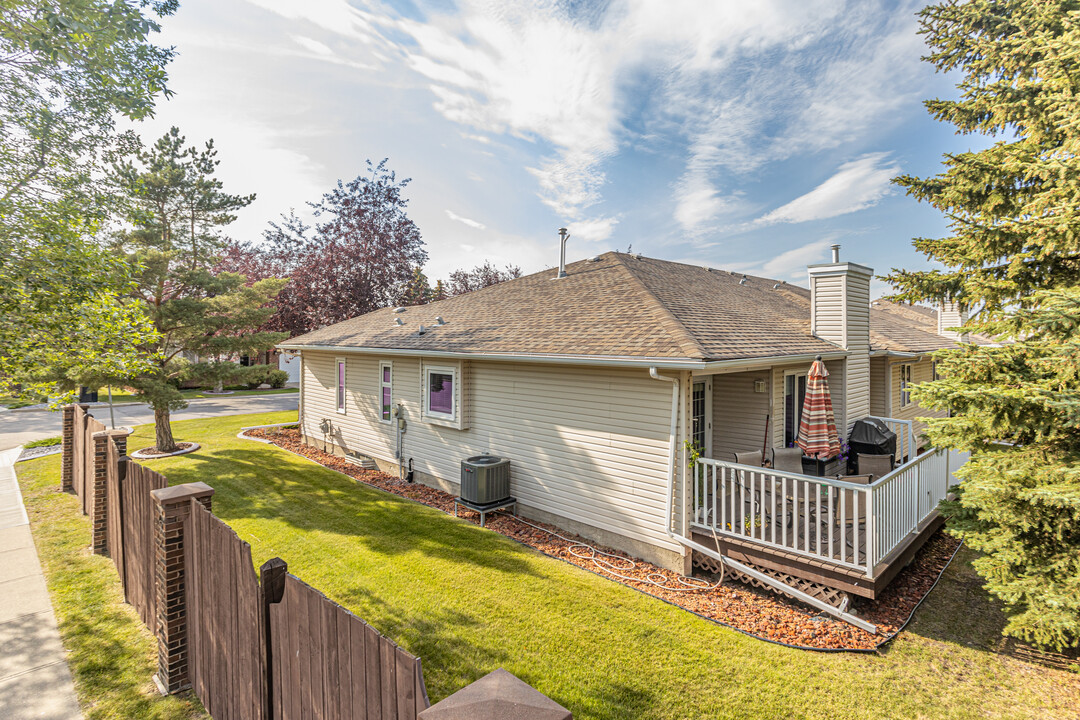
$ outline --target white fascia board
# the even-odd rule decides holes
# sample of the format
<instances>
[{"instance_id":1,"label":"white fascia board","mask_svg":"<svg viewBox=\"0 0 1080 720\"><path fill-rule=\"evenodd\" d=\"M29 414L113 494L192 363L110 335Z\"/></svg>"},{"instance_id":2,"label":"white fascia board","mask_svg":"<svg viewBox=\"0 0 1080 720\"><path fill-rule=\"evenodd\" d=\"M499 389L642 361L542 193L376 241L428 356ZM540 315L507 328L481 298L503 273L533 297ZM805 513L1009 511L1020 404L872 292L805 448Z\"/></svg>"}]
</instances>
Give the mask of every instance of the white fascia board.
<instances>
[{"instance_id":1,"label":"white fascia board","mask_svg":"<svg viewBox=\"0 0 1080 720\"><path fill-rule=\"evenodd\" d=\"M327 345L299 345L284 343L277 346L281 350L328 352L350 354L367 354L407 356L461 360L482 360L604 366L637 367L647 368L652 367L680 370L705 371L735 371L743 367L755 368L814 360L819 356L826 360L839 359L850 355L847 351L713 361L697 360L686 358L657 358L617 356L536 355L515 353L476 353L366 347L354 347Z\"/></svg>"}]
</instances>

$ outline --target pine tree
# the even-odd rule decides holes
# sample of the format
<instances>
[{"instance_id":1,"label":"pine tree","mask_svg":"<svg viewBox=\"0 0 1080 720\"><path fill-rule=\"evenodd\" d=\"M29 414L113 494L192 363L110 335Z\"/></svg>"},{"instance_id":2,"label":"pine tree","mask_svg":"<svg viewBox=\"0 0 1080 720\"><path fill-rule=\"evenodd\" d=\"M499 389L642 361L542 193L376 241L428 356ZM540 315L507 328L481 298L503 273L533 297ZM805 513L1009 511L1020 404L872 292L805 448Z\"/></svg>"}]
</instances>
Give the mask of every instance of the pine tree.
<instances>
[{"instance_id":1,"label":"pine tree","mask_svg":"<svg viewBox=\"0 0 1080 720\"><path fill-rule=\"evenodd\" d=\"M955 126L960 134L983 133L998 138L989 149L946 155L943 173L927 178L904 176L896 180L909 194L940 209L949 220L949 237L916 239L914 246L945 269L893 272L888 278L906 301L955 301L972 313L964 330L998 338L1000 345L969 344L934 355L944 379L917 387L914 398L924 407L950 410L950 417L929 421L928 434L933 444L971 451L971 460L961 471L956 500L944 504L949 529L984 554L974 562L989 591L1004 601L1009 618L1005 633L1045 646L1076 647L1080 642L1080 3L974 0L929 6L919 14L931 53L926 59L940 70L961 74L959 99L927 101L932 116Z\"/></svg>"},{"instance_id":2,"label":"pine tree","mask_svg":"<svg viewBox=\"0 0 1080 720\"><path fill-rule=\"evenodd\" d=\"M409 282L402 297L402 304L408 306L422 305L432 301L433 293L427 277L423 272L422 267L416 266L413 277Z\"/></svg>"},{"instance_id":3,"label":"pine tree","mask_svg":"<svg viewBox=\"0 0 1080 720\"><path fill-rule=\"evenodd\" d=\"M270 304L287 280L268 278L248 285L240 273L214 272L228 240L219 235L219 228L233 221L235 211L253 202L254 196L227 195L213 174L218 164L212 141L202 150L185 146L185 139L174 126L149 150L138 153L138 165L129 162L115 168L115 181L131 196L131 231L120 237L120 247L128 253L137 280L131 296L144 304L157 333L138 348L151 364L148 370L120 379L134 388L155 410L156 446L162 453L176 449L170 423L170 412L187 406L178 388L180 380L191 378L219 384L230 368L221 363L233 355L259 353L286 338L286 334L259 331L273 312ZM193 355L213 361L192 366L187 359Z\"/></svg>"}]
</instances>

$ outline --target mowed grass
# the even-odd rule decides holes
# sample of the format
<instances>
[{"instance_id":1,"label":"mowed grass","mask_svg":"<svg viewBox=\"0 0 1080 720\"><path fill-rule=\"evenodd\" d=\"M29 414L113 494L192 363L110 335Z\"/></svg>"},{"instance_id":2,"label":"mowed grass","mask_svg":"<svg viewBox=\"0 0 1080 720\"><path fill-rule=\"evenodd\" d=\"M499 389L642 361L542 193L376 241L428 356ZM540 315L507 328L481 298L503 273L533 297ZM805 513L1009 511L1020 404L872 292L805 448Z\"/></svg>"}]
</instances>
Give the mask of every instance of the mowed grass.
<instances>
[{"instance_id":1,"label":"mowed grass","mask_svg":"<svg viewBox=\"0 0 1080 720\"><path fill-rule=\"evenodd\" d=\"M15 465L33 533L82 709L87 720L125 718L160 720L183 720L208 717L191 694L162 698L151 681L157 662L157 643L131 607L123 603L123 591L112 560L89 553L91 531L89 518L80 514L78 498L60 491L60 455L55 455Z\"/></svg>"},{"instance_id":2,"label":"mowed grass","mask_svg":"<svg viewBox=\"0 0 1080 720\"><path fill-rule=\"evenodd\" d=\"M374 490L277 448L234 437L241 426L296 420L293 412L174 422L176 438L201 442L200 452L151 462L174 483L204 481L215 488L214 511L251 544L256 565L276 555L288 561L290 571L350 609L422 659L429 696L435 702L501 666L570 709L578 720L640 718L1077 718L1080 684L1076 675L1029 664L1002 653L1001 616L986 598L964 555L950 569L909 630L879 655L825 654L789 649L752 639L438 511ZM152 427L139 427L132 448L152 438Z\"/></svg>"}]
</instances>

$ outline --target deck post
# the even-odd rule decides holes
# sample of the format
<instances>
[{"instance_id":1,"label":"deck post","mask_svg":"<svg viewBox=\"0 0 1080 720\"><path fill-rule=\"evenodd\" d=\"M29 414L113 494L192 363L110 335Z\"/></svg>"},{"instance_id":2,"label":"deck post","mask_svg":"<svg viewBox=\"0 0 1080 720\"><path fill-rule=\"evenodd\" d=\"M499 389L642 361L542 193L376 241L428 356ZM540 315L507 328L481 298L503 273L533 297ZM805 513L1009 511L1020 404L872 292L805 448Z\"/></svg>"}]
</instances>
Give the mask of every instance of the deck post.
<instances>
[{"instance_id":1,"label":"deck post","mask_svg":"<svg viewBox=\"0 0 1080 720\"><path fill-rule=\"evenodd\" d=\"M866 571L867 577L873 579L874 557L876 553L876 546L877 534L874 519L874 494L873 485L867 486L866 495L867 499L866 506L866 530L865 534L866 550Z\"/></svg>"}]
</instances>

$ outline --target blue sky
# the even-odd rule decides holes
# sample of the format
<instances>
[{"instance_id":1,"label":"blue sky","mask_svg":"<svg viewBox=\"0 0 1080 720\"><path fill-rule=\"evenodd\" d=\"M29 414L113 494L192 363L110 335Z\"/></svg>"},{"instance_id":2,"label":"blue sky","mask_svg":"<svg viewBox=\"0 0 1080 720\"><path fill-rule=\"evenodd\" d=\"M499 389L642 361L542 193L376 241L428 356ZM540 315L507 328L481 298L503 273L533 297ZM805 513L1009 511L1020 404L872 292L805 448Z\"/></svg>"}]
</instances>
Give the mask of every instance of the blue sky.
<instances>
[{"instance_id":1,"label":"blue sky","mask_svg":"<svg viewBox=\"0 0 1080 720\"><path fill-rule=\"evenodd\" d=\"M923 2L634 0L602 2L369 2L359 0L187 0L165 24L163 38L181 53L170 70L175 94L140 131L148 141L176 123L192 142L214 137L227 190L259 195L229 231L234 237L257 240L267 222L363 171L365 159L388 159L399 177L411 177L409 214L421 229L430 255L427 271L433 279L488 259L534 271L558 264L557 227L570 227L569 259L630 247L649 256L728 268L806 284L805 264L827 260L830 243L841 243L843 257L876 268L926 266L910 238L946 232L939 213L908 198L888 180L899 173L937 173L941 156L986 140L954 135L950 127L930 119L920 101L953 94L952 81L919 59L926 52L913 15Z\"/></svg>"}]
</instances>

